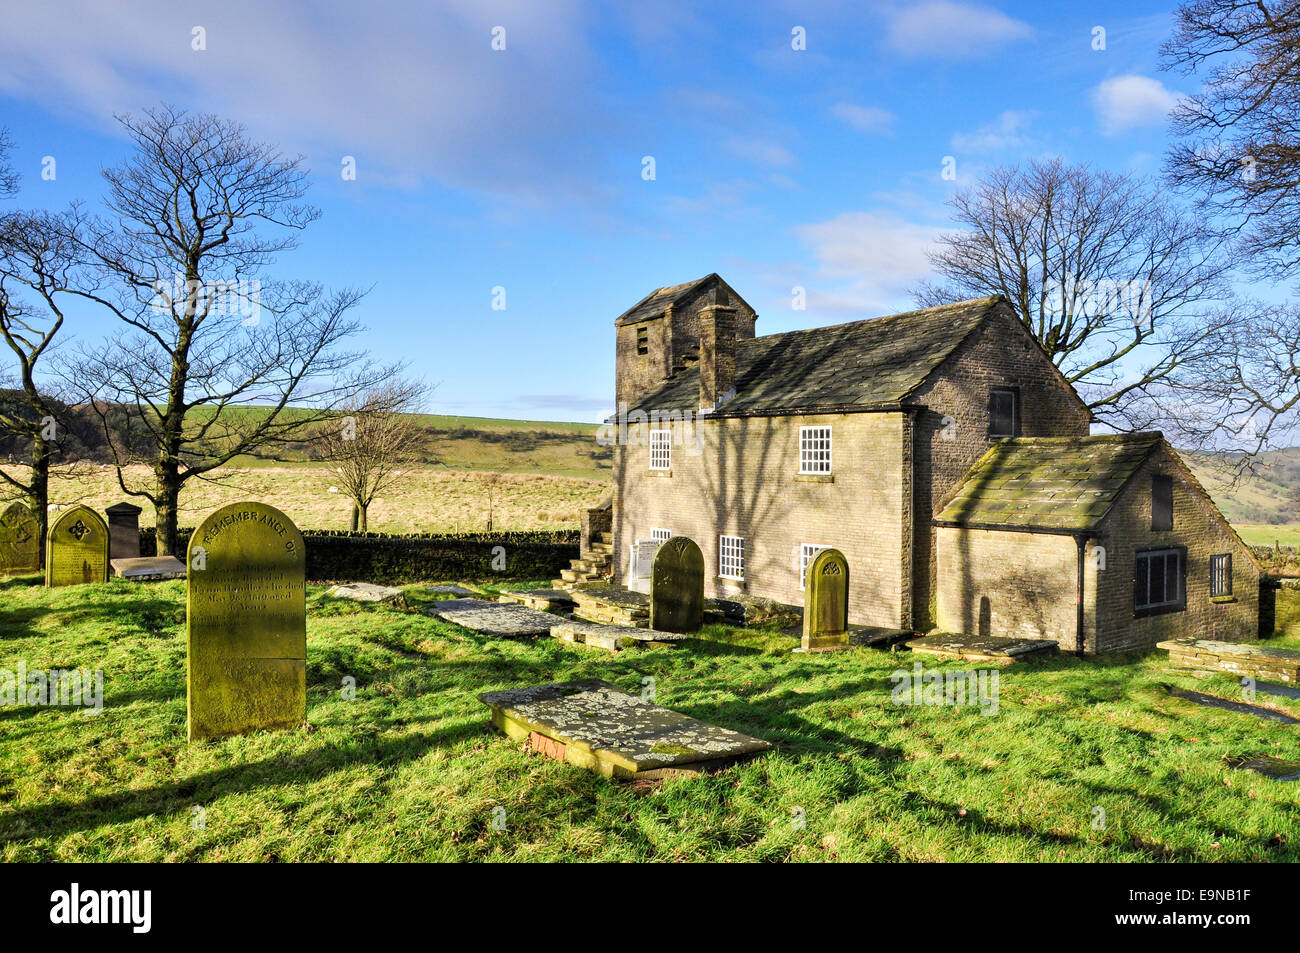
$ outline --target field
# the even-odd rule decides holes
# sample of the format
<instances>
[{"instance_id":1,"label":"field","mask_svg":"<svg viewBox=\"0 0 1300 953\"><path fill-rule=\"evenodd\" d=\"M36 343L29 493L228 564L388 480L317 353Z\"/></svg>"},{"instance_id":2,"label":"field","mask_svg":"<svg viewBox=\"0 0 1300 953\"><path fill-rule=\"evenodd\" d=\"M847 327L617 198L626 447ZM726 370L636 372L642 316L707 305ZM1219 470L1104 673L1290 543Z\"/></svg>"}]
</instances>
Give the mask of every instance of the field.
<instances>
[{"instance_id":1,"label":"field","mask_svg":"<svg viewBox=\"0 0 1300 953\"><path fill-rule=\"evenodd\" d=\"M491 514L493 528L518 530L576 528L583 510L597 504L609 494L609 482L543 474L469 472L427 467L408 471L372 505L369 514L369 530L387 533L485 531ZM179 526L194 526L208 513L224 504L254 498L283 510L301 529L350 529L351 503L343 494L330 492L332 472L326 467L303 464L223 468L217 482L191 481L181 496ZM126 498L118 486L113 468L97 466L74 478L65 477L52 484L51 500L64 504L85 503L99 511ZM141 526L154 525L153 505L137 499L135 503L142 506ZM128 482L146 479L149 471L142 467L128 469Z\"/></svg>"},{"instance_id":2,"label":"field","mask_svg":"<svg viewBox=\"0 0 1300 953\"><path fill-rule=\"evenodd\" d=\"M0 859L29 860L304 861L457 860L1300 861L1300 827L1293 786L1230 767L1230 759L1266 754L1300 760L1300 738L1293 727L1197 706L1167 694L1169 683L1237 699L1240 690L1228 675L1202 680L1165 670L1159 654L1086 660L1067 658L1015 666L1001 672L996 715L946 706L901 707L891 703L891 672L912 666L912 657L864 650L810 657L791 654L795 639L778 633L711 628L681 648L592 654L545 639L530 643L488 639L422 614L335 601L313 586L308 595L308 727L190 745L185 742L184 588L182 582L136 586L120 583L53 590L18 581L1 584L0 627L6 666L91 668L105 672L104 708L96 717L65 708L7 708L0 712ZM577 677L598 677L638 692L646 676L654 677L658 702L685 713L771 740L779 750L714 777L631 784L610 781L527 752L487 727L478 692ZM1300 716L1300 703L1259 695L1260 701ZM356 698L346 701L339 688L348 674L357 680ZM505 830L492 830L496 807L504 808Z\"/></svg>"}]
</instances>

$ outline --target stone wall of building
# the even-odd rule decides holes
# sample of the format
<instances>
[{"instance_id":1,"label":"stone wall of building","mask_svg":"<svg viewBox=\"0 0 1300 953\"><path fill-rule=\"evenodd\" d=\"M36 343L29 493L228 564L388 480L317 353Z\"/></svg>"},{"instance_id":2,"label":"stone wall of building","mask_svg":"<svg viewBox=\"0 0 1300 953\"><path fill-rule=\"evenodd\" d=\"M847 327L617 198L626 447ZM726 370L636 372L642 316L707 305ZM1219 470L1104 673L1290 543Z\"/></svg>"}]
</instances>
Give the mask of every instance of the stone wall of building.
<instances>
[{"instance_id":1,"label":"stone wall of building","mask_svg":"<svg viewBox=\"0 0 1300 953\"><path fill-rule=\"evenodd\" d=\"M1077 620L1076 599L1078 555L1076 540L1070 536L945 527L937 529L938 574L936 595L937 629L950 633L1012 638L1055 639L1065 652L1077 649Z\"/></svg>"},{"instance_id":2,"label":"stone wall of building","mask_svg":"<svg viewBox=\"0 0 1300 953\"><path fill-rule=\"evenodd\" d=\"M1098 573L1098 587L1096 649L1103 652L1145 648L1166 639L1195 637L1228 641L1257 639L1261 572L1248 550L1167 446L1162 445L1134 476L1101 525L1097 544L1106 548L1106 568ZM1186 546L1186 609L1135 618L1134 605L1135 554L1142 550ZM1173 477L1174 499L1174 523L1171 531L1151 531L1151 479L1156 473ZM1213 601L1210 596L1210 555L1227 553L1233 556L1233 601Z\"/></svg>"},{"instance_id":3,"label":"stone wall of building","mask_svg":"<svg viewBox=\"0 0 1300 953\"><path fill-rule=\"evenodd\" d=\"M848 558L851 576L849 617L852 623L910 629L910 556L912 531L910 470L903 465L911 446L909 414L899 412L777 417L702 419L696 427L675 423L671 470L667 473L649 470L648 423L629 428L629 445L615 448L615 522L617 580L626 580L634 540L649 538L656 527L695 539L705 555L707 596L725 597L739 591L801 606L800 547L802 543L836 547ZM799 474L799 427L831 425L833 431L833 473L828 477ZM746 566L744 583L719 578L719 535L744 536ZM692 453L692 428L699 438Z\"/></svg>"},{"instance_id":4,"label":"stone wall of building","mask_svg":"<svg viewBox=\"0 0 1300 953\"><path fill-rule=\"evenodd\" d=\"M990 448L988 404L990 389L1010 387L1019 390L1020 436L1086 436L1090 429L1090 412L1054 368L1010 307L1003 307L983 323L933 374L912 399L926 408L915 421L915 510L917 547L914 556L914 617L918 631L928 630L933 623L936 569L935 538L931 521L975 462Z\"/></svg>"}]
</instances>

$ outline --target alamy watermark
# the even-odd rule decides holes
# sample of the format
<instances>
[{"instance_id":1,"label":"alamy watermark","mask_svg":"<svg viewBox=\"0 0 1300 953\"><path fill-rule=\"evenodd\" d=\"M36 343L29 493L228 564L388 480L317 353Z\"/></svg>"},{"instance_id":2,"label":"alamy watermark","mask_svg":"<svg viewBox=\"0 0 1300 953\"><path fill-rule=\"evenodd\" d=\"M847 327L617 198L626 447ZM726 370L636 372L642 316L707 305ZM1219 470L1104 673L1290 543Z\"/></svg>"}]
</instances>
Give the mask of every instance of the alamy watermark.
<instances>
[{"instance_id":1,"label":"alamy watermark","mask_svg":"<svg viewBox=\"0 0 1300 953\"><path fill-rule=\"evenodd\" d=\"M627 402L619 402L617 415L611 421L601 424L596 433L596 442L602 446L643 446L649 443L651 430L666 430L670 432L672 447L680 447L693 456L699 455L703 449L699 434L698 422L708 414L686 410L629 410Z\"/></svg>"},{"instance_id":2,"label":"alamy watermark","mask_svg":"<svg viewBox=\"0 0 1300 953\"><path fill-rule=\"evenodd\" d=\"M77 707L83 709L83 714L96 715L103 711L103 670L73 669L29 670L25 661L19 661L16 670L0 668L0 706Z\"/></svg>"},{"instance_id":3,"label":"alamy watermark","mask_svg":"<svg viewBox=\"0 0 1300 953\"><path fill-rule=\"evenodd\" d=\"M1150 326L1152 320L1153 302L1152 286L1150 280L1068 280L1050 279L1043 286L1044 310L1052 317L1064 317L1067 301L1073 314L1098 317L1115 314L1128 315L1137 327Z\"/></svg>"},{"instance_id":4,"label":"alamy watermark","mask_svg":"<svg viewBox=\"0 0 1300 953\"><path fill-rule=\"evenodd\" d=\"M172 314L176 303L185 302L188 308L191 301L195 314L241 316L241 325L250 327L259 324L261 312L261 279L246 279L206 282L176 274L170 286L160 278L152 285L155 296L151 303L154 313L160 315Z\"/></svg>"},{"instance_id":5,"label":"alamy watermark","mask_svg":"<svg viewBox=\"0 0 1300 953\"><path fill-rule=\"evenodd\" d=\"M899 706L948 706L955 707L978 706L982 716L997 715L999 707L999 671L986 669L959 671L925 669L921 662L916 662L911 670L900 669L891 673L890 679L894 686L891 695L892 703Z\"/></svg>"}]
</instances>

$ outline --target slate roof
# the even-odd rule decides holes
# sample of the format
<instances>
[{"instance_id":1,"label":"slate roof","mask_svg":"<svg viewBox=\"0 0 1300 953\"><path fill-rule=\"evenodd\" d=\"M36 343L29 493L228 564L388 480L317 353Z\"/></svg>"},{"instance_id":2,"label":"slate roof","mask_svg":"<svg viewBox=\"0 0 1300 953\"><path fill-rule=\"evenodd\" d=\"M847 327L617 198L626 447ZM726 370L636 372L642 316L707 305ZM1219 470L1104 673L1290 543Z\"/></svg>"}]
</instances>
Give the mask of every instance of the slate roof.
<instances>
[{"instance_id":1,"label":"slate roof","mask_svg":"<svg viewBox=\"0 0 1300 953\"><path fill-rule=\"evenodd\" d=\"M715 272L703 278L680 284L656 289L616 319L616 325L623 325L642 321L661 316L669 305L675 305L689 297L704 285L715 279L722 280Z\"/></svg>"},{"instance_id":2,"label":"slate roof","mask_svg":"<svg viewBox=\"0 0 1300 953\"><path fill-rule=\"evenodd\" d=\"M863 408L901 403L994 310L1001 298L989 297L834 326L762 336L737 342L735 396L720 407L716 415ZM698 365L685 369L637 403L644 410L697 410L699 383ZM648 297L631 311L647 307ZM675 289L660 289L665 295Z\"/></svg>"},{"instance_id":3,"label":"slate roof","mask_svg":"<svg viewBox=\"0 0 1300 953\"><path fill-rule=\"evenodd\" d=\"M1130 478L1164 439L1158 431L1127 434L1072 437L1003 439L996 444L975 464L943 511L934 520L939 525L981 526L1024 530L1093 531L1109 511Z\"/></svg>"}]
</instances>

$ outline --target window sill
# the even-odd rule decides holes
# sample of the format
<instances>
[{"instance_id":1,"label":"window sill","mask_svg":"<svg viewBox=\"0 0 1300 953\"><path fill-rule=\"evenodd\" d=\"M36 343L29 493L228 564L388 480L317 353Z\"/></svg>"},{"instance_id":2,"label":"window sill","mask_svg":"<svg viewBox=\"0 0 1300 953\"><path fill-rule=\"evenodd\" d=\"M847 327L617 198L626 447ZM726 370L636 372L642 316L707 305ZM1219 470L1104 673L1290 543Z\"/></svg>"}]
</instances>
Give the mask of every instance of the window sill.
<instances>
[{"instance_id":1,"label":"window sill","mask_svg":"<svg viewBox=\"0 0 1300 953\"><path fill-rule=\"evenodd\" d=\"M671 478L672 474L672 470L670 469L665 470L659 469L650 469L646 471L647 476L652 477L656 477Z\"/></svg>"},{"instance_id":2,"label":"window sill","mask_svg":"<svg viewBox=\"0 0 1300 953\"><path fill-rule=\"evenodd\" d=\"M1134 618L1143 618L1186 611L1186 605L1183 603L1149 608L1135 609L1134 614Z\"/></svg>"},{"instance_id":3,"label":"window sill","mask_svg":"<svg viewBox=\"0 0 1300 953\"><path fill-rule=\"evenodd\" d=\"M808 483L834 483L834 473L797 473L794 478L795 482Z\"/></svg>"},{"instance_id":4,"label":"window sill","mask_svg":"<svg viewBox=\"0 0 1300 953\"><path fill-rule=\"evenodd\" d=\"M747 586L745 580L719 576L716 581L719 588L723 590L740 593L747 591Z\"/></svg>"},{"instance_id":5,"label":"window sill","mask_svg":"<svg viewBox=\"0 0 1300 953\"><path fill-rule=\"evenodd\" d=\"M1237 602L1236 596L1228 595L1224 596L1211 597L1211 604L1229 604Z\"/></svg>"}]
</instances>

